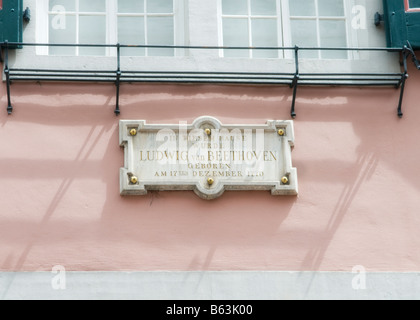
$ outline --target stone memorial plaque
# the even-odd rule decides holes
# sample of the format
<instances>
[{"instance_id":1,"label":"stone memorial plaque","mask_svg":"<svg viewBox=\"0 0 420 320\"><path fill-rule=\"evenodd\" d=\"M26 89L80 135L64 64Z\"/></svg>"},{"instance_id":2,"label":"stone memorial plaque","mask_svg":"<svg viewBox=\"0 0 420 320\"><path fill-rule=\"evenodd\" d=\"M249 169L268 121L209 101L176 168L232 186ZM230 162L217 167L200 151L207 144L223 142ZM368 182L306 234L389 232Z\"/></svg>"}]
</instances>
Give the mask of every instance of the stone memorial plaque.
<instances>
[{"instance_id":1,"label":"stone memorial plaque","mask_svg":"<svg viewBox=\"0 0 420 320\"><path fill-rule=\"evenodd\" d=\"M148 190L192 190L203 199L213 199L219 197L226 190L271 190L272 195L297 195L298 189L296 169L292 167L291 152L294 145L293 121L277 121L271 120L262 125L224 125L214 117L200 117L190 124L183 122L176 124L148 124L143 120L120 120L120 144L124 149L124 167L120 169L120 195L145 195Z\"/></svg>"}]
</instances>

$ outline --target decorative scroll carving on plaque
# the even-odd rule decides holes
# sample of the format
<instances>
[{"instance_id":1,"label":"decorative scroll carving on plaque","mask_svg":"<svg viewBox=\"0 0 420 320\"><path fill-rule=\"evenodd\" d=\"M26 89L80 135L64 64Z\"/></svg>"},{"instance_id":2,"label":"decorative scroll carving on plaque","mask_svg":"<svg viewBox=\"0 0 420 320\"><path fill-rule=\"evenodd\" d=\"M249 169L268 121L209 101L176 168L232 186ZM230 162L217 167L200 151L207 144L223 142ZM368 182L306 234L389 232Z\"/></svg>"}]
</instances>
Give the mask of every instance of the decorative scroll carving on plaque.
<instances>
[{"instance_id":1,"label":"decorative scroll carving on plaque","mask_svg":"<svg viewBox=\"0 0 420 320\"><path fill-rule=\"evenodd\" d=\"M143 120L120 120L120 144L124 149L124 167L120 169L120 195L145 195L148 190L192 190L203 199L213 199L222 195L225 190L271 190L272 195L298 195L297 170L292 167L291 152L294 145L294 136L293 121L269 121L264 125L225 125L215 118L206 116L198 118L190 124L183 122L176 124L148 124Z\"/></svg>"}]
</instances>

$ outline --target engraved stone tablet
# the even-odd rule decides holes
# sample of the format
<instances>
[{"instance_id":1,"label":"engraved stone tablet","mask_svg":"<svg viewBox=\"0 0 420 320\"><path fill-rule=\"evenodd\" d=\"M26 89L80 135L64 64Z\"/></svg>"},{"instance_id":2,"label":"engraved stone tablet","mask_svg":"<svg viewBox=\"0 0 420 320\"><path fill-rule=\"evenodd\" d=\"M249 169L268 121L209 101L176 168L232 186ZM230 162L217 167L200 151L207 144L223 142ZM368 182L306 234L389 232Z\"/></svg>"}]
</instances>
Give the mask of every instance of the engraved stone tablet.
<instances>
[{"instance_id":1,"label":"engraved stone tablet","mask_svg":"<svg viewBox=\"0 0 420 320\"><path fill-rule=\"evenodd\" d=\"M293 121L269 121L264 125L224 125L214 117L200 117L191 123L181 122L177 124L148 124L143 120L134 121L128 120L120 120L120 144L124 149L124 167L120 169L120 194L125 195L144 195L149 190L192 190L203 199L213 199L219 197L226 190L271 190L272 195L297 195L298 189L296 169L292 167L291 153L294 143Z\"/></svg>"}]
</instances>

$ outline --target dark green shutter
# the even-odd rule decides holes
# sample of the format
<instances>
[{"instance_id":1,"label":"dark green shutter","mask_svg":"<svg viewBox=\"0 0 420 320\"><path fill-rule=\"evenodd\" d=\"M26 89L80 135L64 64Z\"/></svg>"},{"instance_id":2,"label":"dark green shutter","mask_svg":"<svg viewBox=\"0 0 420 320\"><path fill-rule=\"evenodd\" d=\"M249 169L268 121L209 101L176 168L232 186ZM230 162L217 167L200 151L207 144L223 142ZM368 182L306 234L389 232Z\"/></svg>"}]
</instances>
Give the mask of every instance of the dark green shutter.
<instances>
[{"instance_id":1,"label":"dark green shutter","mask_svg":"<svg viewBox=\"0 0 420 320\"><path fill-rule=\"evenodd\" d=\"M23 0L3 0L3 7L0 11L0 35L1 37L0 42L6 42L4 41L13 42L22 42L23 22Z\"/></svg>"},{"instance_id":2,"label":"dark green shutter","mask_svg":"<svg viewBox=\"0 0 420 320\"><path fill-rule=\"evenodd\" d=\"M404 0L383 0L384 8L384 17L388 47L401 48L409 41L414 49L420 49L420 12L406 12L405 9ZM415 8L420 1L418 0L411 0L410 5Z\"/></svg>"},{"instance_id":3,"label":"dark green shutter","mask_svg":"<svg viewBox=\"0 0 420 320\"><path fill-rule=\"evenodd\" d=\"M408 40L414 49L420 49L420 12L412 12L410 13L406 13L407 35Z\"/></svg>"}]
</instances>

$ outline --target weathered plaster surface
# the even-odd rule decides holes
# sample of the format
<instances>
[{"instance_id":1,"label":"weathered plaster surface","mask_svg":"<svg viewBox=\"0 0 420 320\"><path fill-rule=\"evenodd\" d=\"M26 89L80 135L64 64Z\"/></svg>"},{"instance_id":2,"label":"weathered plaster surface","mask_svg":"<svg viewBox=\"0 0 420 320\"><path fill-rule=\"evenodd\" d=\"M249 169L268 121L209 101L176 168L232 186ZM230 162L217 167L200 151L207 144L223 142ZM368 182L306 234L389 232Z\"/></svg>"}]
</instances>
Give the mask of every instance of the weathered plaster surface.
<instances>
[{"instance_id":1,"label":"weathered plaster surface","mask_svg":"<svg viewBox=\"0 0 420 320\"><path fill-rule=\"evenodd\" d=\"M121 91L122 116L114 117L115 89L114 85L96 85L17 83L12 85L14 113L7 117L5 87L1 84L0 137L0 271L50 271L53 265L64 265L68 271L118 271L125 270L148 271L164 270L181 271L221 270L350 271L354 265L362 265L369 271L417 271L420 267L420 214L420 167L418 91L420 76L411 69L404 99L404 119L399 119L395 114L400 91L390 88L300 88L297 102L297 117L294 123L296 147L293 152L293 164L299 172L299 197L272 197L269 191L241 192L232 191L211 202L202 200L190 191L152 192L145 197L127 198L119 195L119 168L123 166L123 151L119 146L118 125L119 119L147 119L149 123L175 123L192 120L203 115L215 116L224 123L264 124L269 119L288 119L292 92L289 87L182 85L123 85Z\"/></svg>"}]
</instances>

